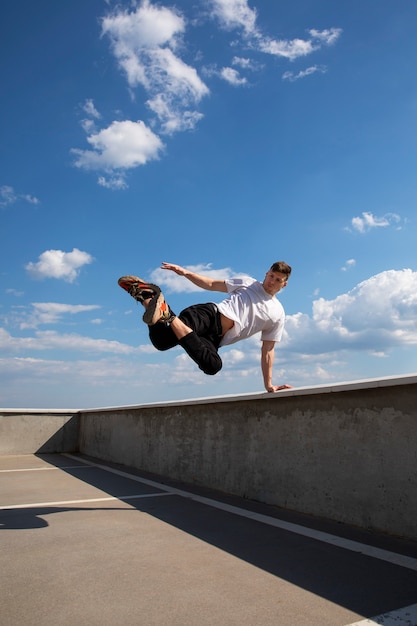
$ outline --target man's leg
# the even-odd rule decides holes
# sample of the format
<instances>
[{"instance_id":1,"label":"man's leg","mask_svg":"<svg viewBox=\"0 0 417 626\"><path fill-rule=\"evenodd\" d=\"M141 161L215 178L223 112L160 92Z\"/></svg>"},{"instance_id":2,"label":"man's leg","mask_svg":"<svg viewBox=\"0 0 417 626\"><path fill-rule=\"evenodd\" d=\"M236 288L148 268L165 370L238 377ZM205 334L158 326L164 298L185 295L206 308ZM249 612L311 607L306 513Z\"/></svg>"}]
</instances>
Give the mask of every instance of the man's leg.
<instances>
[{"instance_id":1,"label":"man's leg","mask_svg":"<svg viewBox=\"0 0 417 626\"><path fill-rule=\"evenodd\" d=\"M161 317L159 309L161 304L165 305L163 315L165 316L169 312L159 287L136 276L130 275L120 277L118 281L119 286L129 293L134 299L145 307L145 311L143 318L149 327L151 341L155 348L162 351L170 349L178 344L178 340L170 328L170 327L164 324L153 324L153 317L157 320Z\"/></svg>"},{"instance_id":2,"label":"man's leg","mask_svg":"<svg viewBox=\"0 0 417 626\"><path fill-rule=\"evenodd\" d=\"M166 324L159 322L149 327L149 337L151 342L156 349L160 351L166 351L180 344L178 340L170 326Z\"/></svg>"},{"instance_id":3,"label":"man's leg","mask_svg":"<svg viewBox=\"0 0 417 626\"><path fill-rule=\"evenodd\" d=\"M222 367L222 361L218 353L218 349L221 337L221 323L216 307L211 303L190 306L183 310L178 317L173 320L170 325L173 331L176 335L180 344L187 353L197 364L202 371L209 375L214 375L219 372Z\"/></svg>"},{"instance_id":4,"label":"man's leg","mask_svg":"<svg viewBox=\"0 0 417 626\"><path fill-rule=\"evenodd\" d=\"M217 350L211 341L203 337L199 337L196 332L192 331L180 339L179 338L179 343L191 358L206 375L214 375L218 373L222 367L222 361Z\"/></svg>"},{"instance_id":5,"label":"man's leg","mask_svg":"<svg viewBox=\"0 0 417 626\"><path fill-rule=\"evenodd\" d=\"M222 362L217 350L221 339L221 325L216 307L212 304L196 305L183 310L177 318L165 301L159 287L134 276L124 276L118 280L120 286L127 291L133 298L142 303L146 310L143 319L149 326L149 333L152 344L159 350L167 350L179 344L196 363L203 372L209 375L214 375L222 368Z\"/></svg>"},{"instance_id":6,"label":"man's leg","mask_svg":"<svg viewBox=\"0 0 417 626\"><path fill-rule=\"evenodd\" d=\"M215 307L211 304L206 305L194 305L181 312L179 316L173 316L169 323L158 322L149 327L150 337L154 346L161 350L166 350L179 343L191 358L206 375L216 375L222 367L222 361L218 353L218 347L220 342L221 328ZM144 307L148 306L151 301L144 301Z\"/></svg>"}]
</instances>

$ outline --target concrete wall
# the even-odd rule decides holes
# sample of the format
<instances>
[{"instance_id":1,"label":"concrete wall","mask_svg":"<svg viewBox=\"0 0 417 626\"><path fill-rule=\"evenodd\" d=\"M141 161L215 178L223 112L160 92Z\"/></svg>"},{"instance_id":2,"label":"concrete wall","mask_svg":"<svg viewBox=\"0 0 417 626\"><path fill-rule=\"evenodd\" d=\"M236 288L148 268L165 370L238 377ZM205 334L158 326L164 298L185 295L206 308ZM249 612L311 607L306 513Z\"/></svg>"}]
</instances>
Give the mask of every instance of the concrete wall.
<instances>
[{"instance_id":1,"label":"concrete wall","mask_svg":"<svg viewBox=\"0 0 417 626\"><path fill-rule=\"evenodd\" d=\"M136 406L74 411L56 410L0 409L0 455L64 452L79 452L101 459L123 464L173 479L208 487L289 509L417 540L417 375L347 384L289 390L275 394L250 394Z\"/></svg>"},{"instance_id":2,"label":"concrete wall","mask_svg":"<svg viewBox=\"0 0 417 626\"><path fill-rule=\"evenodd\" d=\"M0 409L0 455L74 452L78 450L78 418L76 412L22 409Z\"/></svg>"},{"instance_id":3,"label":"concrete wall","mask_svg":"<svg viewBox=\"0 0 417 626\"><path fill-rule=\"evenodd\" d=\"M201 485L285 508L417 540L417 375L326 387L296 389L273 394L261 394L96 410L80 411L80 452L182 481Z\"/></svg>"}]
</instances>

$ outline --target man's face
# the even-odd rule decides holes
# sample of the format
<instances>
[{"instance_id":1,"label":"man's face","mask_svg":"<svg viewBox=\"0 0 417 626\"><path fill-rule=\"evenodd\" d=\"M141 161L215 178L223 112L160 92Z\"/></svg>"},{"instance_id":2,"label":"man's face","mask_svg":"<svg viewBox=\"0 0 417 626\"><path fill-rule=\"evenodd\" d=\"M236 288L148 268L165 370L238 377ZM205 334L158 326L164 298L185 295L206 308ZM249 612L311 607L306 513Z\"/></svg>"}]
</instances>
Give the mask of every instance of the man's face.
<instances>
[{"instance_id":1,"label":"man's face","mask_svg":"<svg viewBox=\"0 0 417 626\"><path fill-rule=\"evenodd\" d=\"M263 282L263 286L266 292L270 295L274 295L287 285L288 278L286 274L269 270L266 274Z\"/></svg>"}]
</instances>

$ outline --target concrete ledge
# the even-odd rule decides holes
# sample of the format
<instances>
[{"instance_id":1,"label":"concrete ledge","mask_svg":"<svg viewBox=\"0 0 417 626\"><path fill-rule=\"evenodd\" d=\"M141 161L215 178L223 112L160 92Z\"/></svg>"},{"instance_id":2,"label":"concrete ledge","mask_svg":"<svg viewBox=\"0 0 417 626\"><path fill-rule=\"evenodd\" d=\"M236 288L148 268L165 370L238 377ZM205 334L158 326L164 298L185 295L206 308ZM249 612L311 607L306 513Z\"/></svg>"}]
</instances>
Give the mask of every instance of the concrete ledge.
<instances>
[{"instance_id":1,"label":"concrete ledge","mask_svg":"<svg viewBox=\"0 0 417 626\"><path fill-rule=\"evenodd\" d=\"M161 407L194 405L211 404L220 402L234 402L238 400L259 400L286 397L305 395L312 395L326 393L335 393L353 390L404 385L408 385L412 383L417 383L417 374L413 374L401 377L388 377L353 381L337 383L330 385L326 384L313 386L299 387L280 391L273 394L264 392L205 397L172 401L166 401L110 407L104 407L81 410L84 414L97 412L99 410L104 412L124 409L124 410L136 408L151 407Z\"/></svg>"},{"instance_id":2,"label":"concrete ledge","mask_svg":"<svg viewBox=\"0 0 417 626\"><path fill-rule=\"evenodd\" d=\"M300 512L412 539L417 539L417 375L289 390L272 394L262 393L125 407L119 407L80 411L80 452L97 458L119 463L170 478L207 487Z\"/></svg>"}]
</instances>

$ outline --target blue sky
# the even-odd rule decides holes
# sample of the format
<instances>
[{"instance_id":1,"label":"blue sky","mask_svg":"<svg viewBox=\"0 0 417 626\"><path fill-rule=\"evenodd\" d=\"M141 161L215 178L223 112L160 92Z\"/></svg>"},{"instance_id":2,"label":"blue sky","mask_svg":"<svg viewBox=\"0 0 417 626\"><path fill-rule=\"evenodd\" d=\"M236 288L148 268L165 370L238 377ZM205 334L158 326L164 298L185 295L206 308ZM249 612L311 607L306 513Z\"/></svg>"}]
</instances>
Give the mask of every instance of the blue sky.
<instances>
[{"instance_id":1,"label":"blue sky","mask_svg":"<svg viewBox=\"0 0 417 626\"><path fill-rule=\"evenodd\" d=\"M279 296L287 313L286 333L276 350L275 383L304 386L414 373L417 369L417 262L416 258L417 146L417 3L413 0L353 0L349 2L298 0L212 0L164 2L54 1L5 0L0 10L1 54L0 287L0 406L56 408L99 407L262 391L259 336L221 350L225 367L216 377L204 376L180 348L160 354L150 346L140 306L116 285L118 277L128 273L159 282L174 312L196 302L219 301L223 296L198 290L185 280L157 269L163 260L222 277L245 273L261 280L273 261L284 260L294 268L289 284Z\"/></svg>"}]
</instances>

